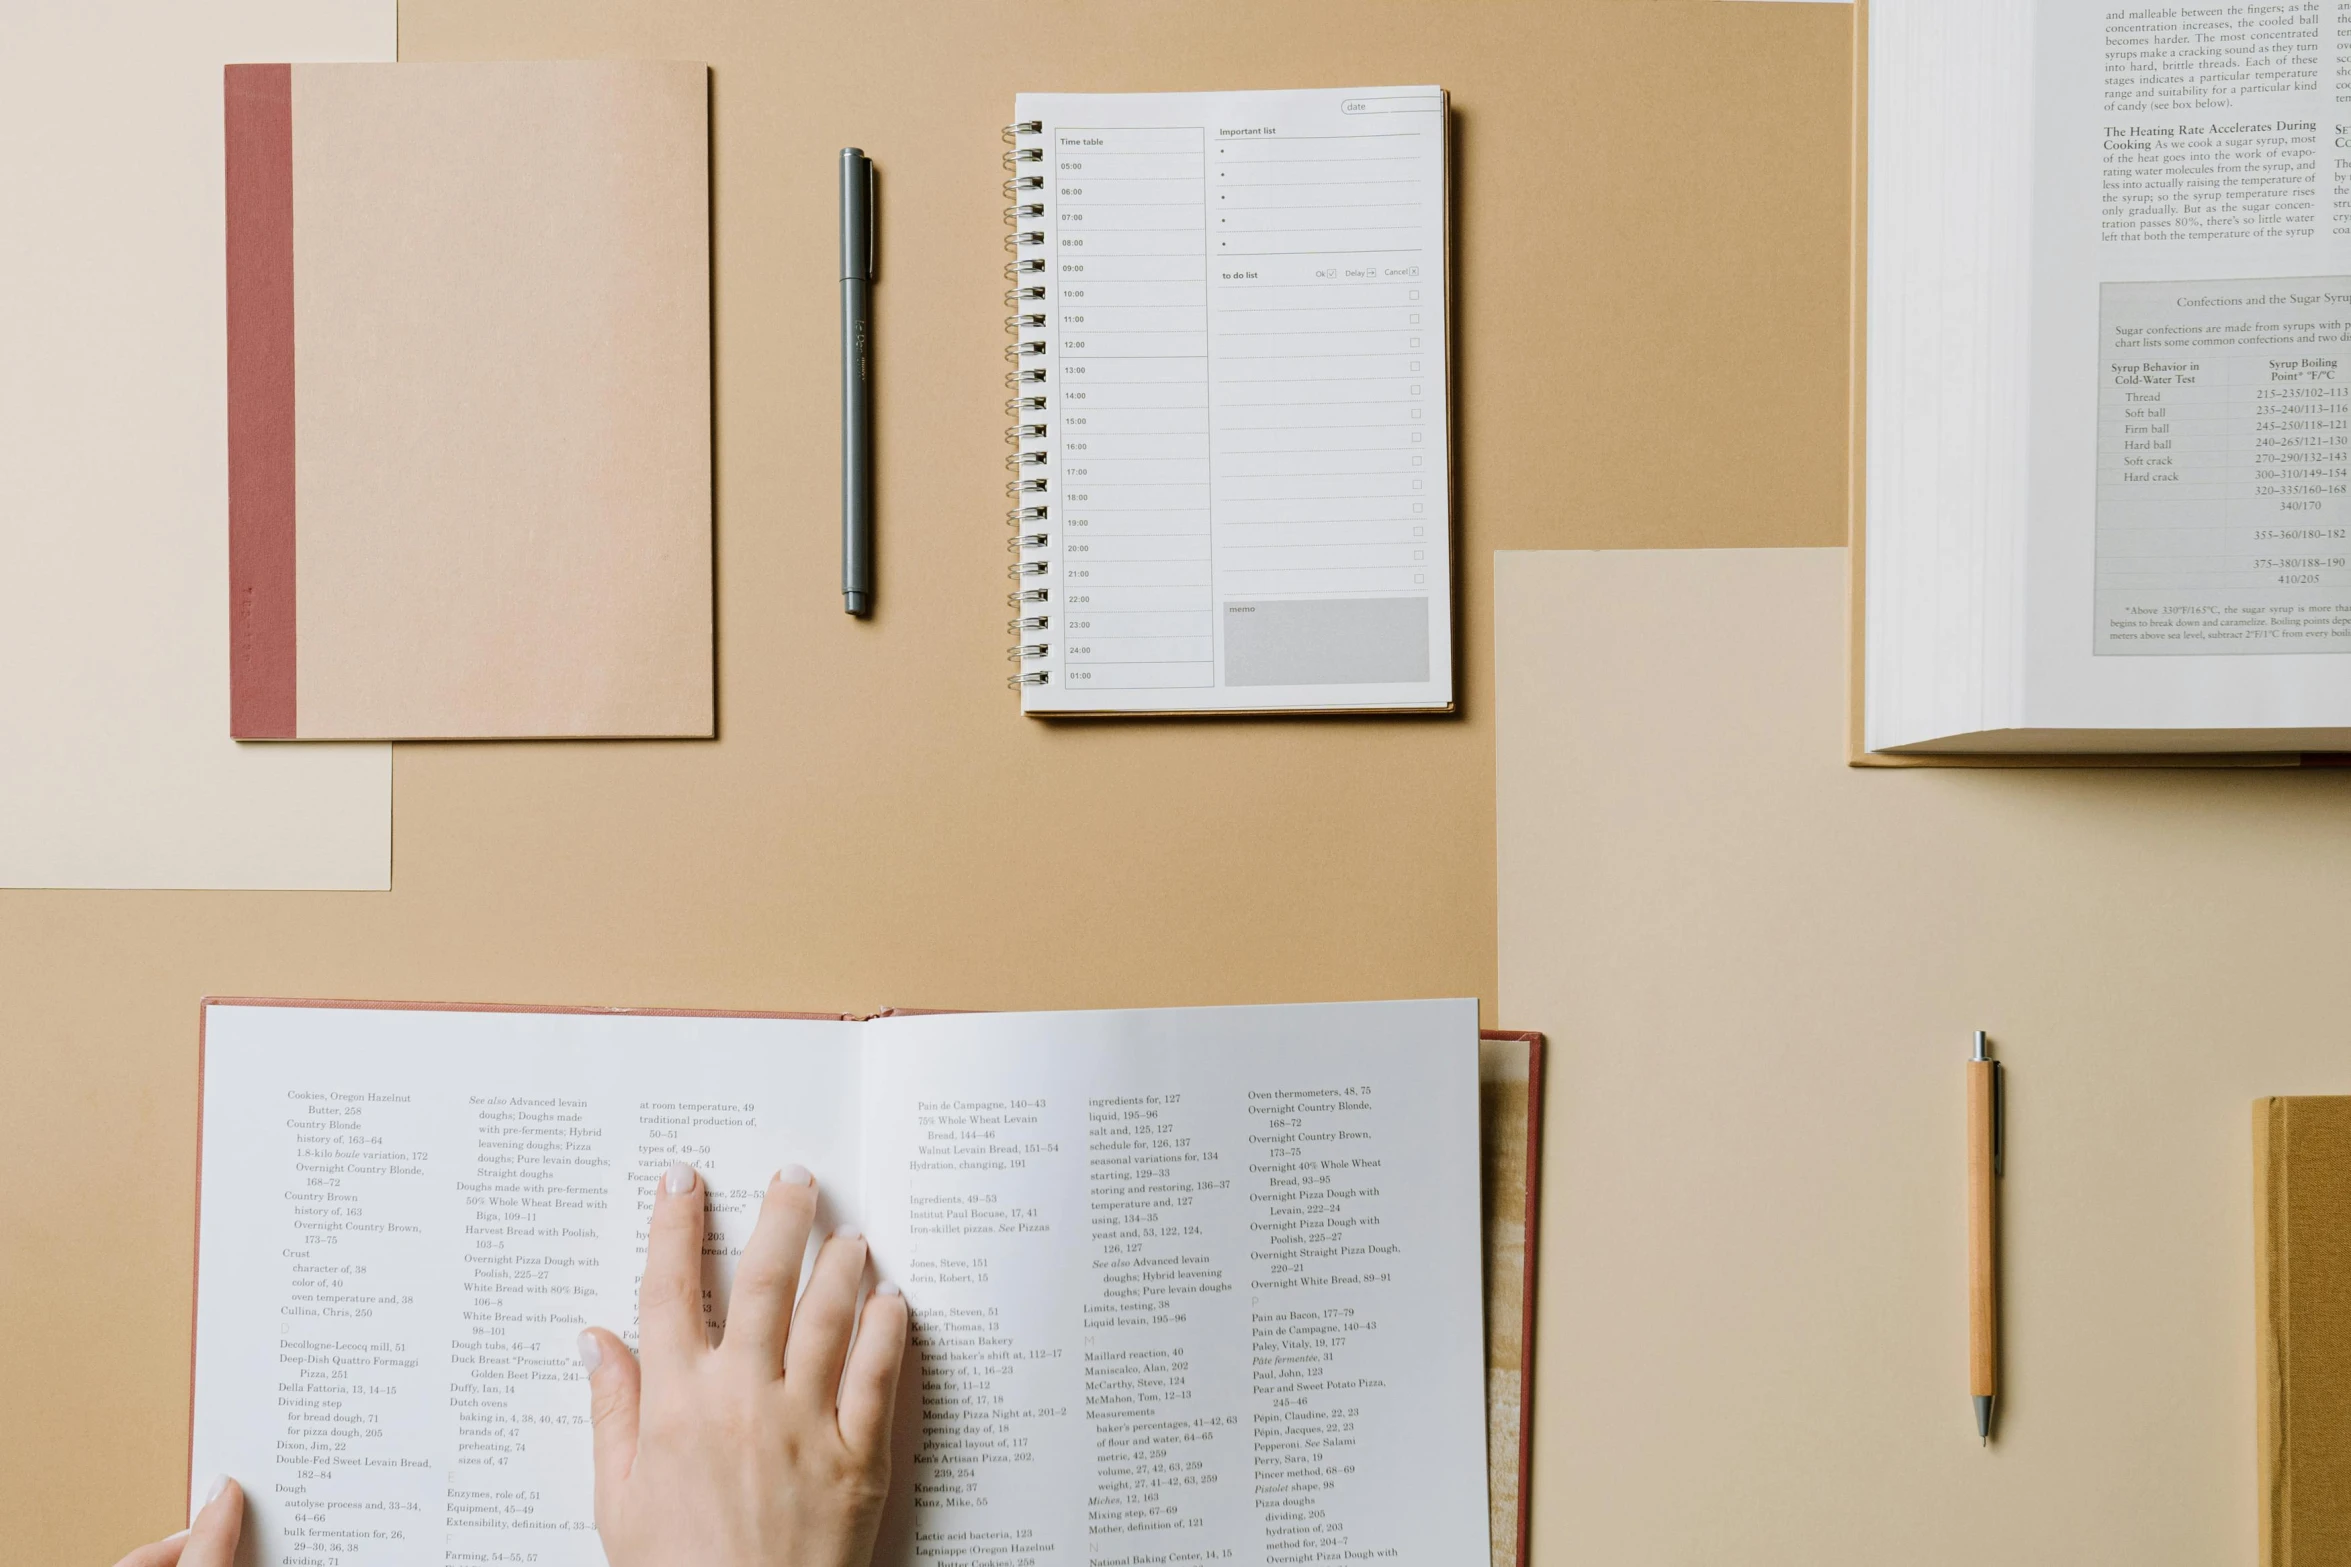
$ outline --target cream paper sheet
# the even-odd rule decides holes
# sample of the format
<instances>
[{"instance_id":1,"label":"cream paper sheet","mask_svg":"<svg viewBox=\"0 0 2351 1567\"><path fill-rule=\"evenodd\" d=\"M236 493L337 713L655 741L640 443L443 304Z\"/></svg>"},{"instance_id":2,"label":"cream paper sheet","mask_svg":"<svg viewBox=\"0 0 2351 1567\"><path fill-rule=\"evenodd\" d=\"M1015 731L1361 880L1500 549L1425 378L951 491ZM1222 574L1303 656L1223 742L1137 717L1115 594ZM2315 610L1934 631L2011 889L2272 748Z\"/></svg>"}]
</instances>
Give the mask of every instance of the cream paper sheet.
<instances>
[{"instance_id":1,"label":"cream paper sheet","mask_svg":"<svg viewBox=\"0 0 2351 1567\"><path fill-rule=\"evenodd\" d=\"M2122 1562L2154 1567L2253 1560L2256 1538L2250 1100L2351 1090L2351 966L2342 961L2341 889L2351 882L2351 773L1873 770L1845 766L1845 552L1822 549L1497 555L1499 1022L1551 1037L1536 1360L1533 1559L1550 1564L1901 1562L1916 1567ZM1994 1445L1979 1447L1967 1395L1963 1059L1976 1027L2009 1063L2003 1401Z\"/></svg>"},{"instance_id":2,"label":"cream paper sheet","mask_svg":"<svg viewBox=\"0 0 2351 1567\"><path fill-rule=\"evenodd\" d=\"M392 60L396 41L394 0L212 0L195 7L129 0L18 0L0 15L0 387L0 886L385 889L390 879L390 748L240 746L228 738L222 65L240 60Z\"/></svg>"}]
</instances>

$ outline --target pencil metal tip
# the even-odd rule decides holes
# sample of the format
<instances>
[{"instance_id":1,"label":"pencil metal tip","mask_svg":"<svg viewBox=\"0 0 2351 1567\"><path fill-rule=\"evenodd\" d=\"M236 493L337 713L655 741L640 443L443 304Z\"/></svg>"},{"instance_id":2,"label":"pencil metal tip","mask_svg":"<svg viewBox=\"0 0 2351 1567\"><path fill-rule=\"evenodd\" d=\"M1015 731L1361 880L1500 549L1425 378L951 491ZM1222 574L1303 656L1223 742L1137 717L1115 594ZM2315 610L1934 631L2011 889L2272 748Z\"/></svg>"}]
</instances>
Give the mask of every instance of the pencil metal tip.
<instances>
[{"instance_id":1,"label":"pencil metal tip","mask_svg":"<svg viewBox=\"0 0 2351 1567\"><path fill-rule=\"evenodd\" d=\"M1972 1401L1981 1444L1988 1447L1993 1411L1994 1397L1986 1395L1974 1395Z\"/></svg>"}]
</instances>

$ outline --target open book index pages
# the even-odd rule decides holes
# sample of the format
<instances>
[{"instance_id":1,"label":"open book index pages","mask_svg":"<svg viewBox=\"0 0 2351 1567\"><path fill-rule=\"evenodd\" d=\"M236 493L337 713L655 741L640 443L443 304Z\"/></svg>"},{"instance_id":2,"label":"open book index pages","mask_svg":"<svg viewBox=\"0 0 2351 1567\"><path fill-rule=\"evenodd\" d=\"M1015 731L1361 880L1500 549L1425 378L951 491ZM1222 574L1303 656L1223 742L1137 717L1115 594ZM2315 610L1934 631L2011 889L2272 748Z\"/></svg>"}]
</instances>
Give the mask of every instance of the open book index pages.
<instances>
[{"instance_id":1,"label":"open book index pages","mask_svg":"<svg viewBox=\"0 0 2351 1567\"><path fill-rule=\"evenodd\" d=\"M1146 1563L1482 1562L1488 1555L1477 1211L1477 1036L1473 1001L884 1020L870 1025L866 1085L867 1192L877 1263L903 1282L917 1319L923 1382L918 1416L899 1431L901 1462L881 1559L960 1567L1109 1567Z\"/></svg>"},{"instance_id":2,"label":"open book index pages","mask_svg":"<svg viewBox=\"0 0 2351 1567\"><path fill-rule=\"evenodd\" d=\"M1435 87L1227 94L1021 95L1015 116L1041 129L1020 139L1042 188L1016 192L1043 213L1017 221L1023 286L1020 366L1044 372L1018 388L1044 404L1019 414L1023 476L1042 485L1016 499L1041 512L1020 524L1022 589L1043 589L1043 628L1022 632L1030 712L1444 707L1452 701L1448 463L1446 95Z\"/></svg>"},{"instance_id":3,"label":"open book index pages","mask_svg":"<svg viewBox=\"0 0 2351 1567\"><path fill-rule=\"evenodd\" d=\"M775 1167L804 1162L825 1186L819 1229L858 1223L915 1311L884 1563L1027 1567L1167 1561L1480 1560L1487 1550L1474 1001L1113 1013L969 1015L857 1022L226 1004L207 1008L192 1472L244 1481L257 1567L400 1567L457 1560L596 1567L586 1389L573 1341L584 1322L632 1335L652 1187L673 1161L699 1167L712 1193L704 1312L721 1332L736 1257Z\"/></svg>"},{"instance_id":4,"label":"open book index pages","mask_svg":"<svg viewBox=\"0 0 2351 1567\"><path fill-rule=\"evenodd\" d=\"M215 1006L207 1011L193 1475L234 1474L248 1494L249 1561L264 1567L404 1567L448 1561L602 1567L594 1526L586 1390L574 1340L583 1323L608 1326L632 1342L653 1186L675 1160L695 1164L712 1192L706 1310L720 1328L733 1262L773 1170L797 1160L824 1184L823 1224L848 1223L857 1204L857 1024L796 1020Z\"/></svg>"}]
</instances>

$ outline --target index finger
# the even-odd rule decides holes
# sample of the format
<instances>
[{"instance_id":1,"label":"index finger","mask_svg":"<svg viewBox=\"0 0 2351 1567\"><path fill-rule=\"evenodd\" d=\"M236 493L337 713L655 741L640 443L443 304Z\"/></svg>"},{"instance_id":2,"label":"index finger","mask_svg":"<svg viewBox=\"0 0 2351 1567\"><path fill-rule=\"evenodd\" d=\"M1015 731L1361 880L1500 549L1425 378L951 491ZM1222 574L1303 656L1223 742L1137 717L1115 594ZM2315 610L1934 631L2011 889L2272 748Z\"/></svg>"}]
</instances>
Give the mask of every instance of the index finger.
<instances>
[{"instance_id":1,"label":"index finger","mask_svg":"<svg viewBox=\"0 0 2351 1567\"><path fill-rule=\"evenodd\" d=\"M645 1270L640 1288L638 1326L641 1358L648 1366L658 1363L681 1364L709 1351L709 1339L701 1310L701 1268L704 1232L704 1185L693 1168L681 1162L672 1166L657 1188L649 1226Z\"/></svg>"}]
</instances>

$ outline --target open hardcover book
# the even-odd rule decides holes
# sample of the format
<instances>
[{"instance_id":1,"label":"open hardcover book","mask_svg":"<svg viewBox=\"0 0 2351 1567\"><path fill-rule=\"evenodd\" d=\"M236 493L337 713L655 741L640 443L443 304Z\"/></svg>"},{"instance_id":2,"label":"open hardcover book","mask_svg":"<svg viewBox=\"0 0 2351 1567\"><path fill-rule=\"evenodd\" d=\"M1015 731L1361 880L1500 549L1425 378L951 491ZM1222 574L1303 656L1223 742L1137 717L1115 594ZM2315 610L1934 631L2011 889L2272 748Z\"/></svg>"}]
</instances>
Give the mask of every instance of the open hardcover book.
<instances>
[{"instance_id":1,"label":"open hardcover book","mask_svg":"<svg viewBox=\"0 0 2351 1567\"><path fill-rule=\"evenodd\" d=\"M261 1567L482 1562L602 1563L592 1518L586 1397L572 1342L584 1322L631 1338L652 1183L681 1158L701 1169L711 1193L705 1312L722 1333L734 1261L771 1170L804 1162L824 1188L820 1227L858 1226L914 1311L880 1563L1029 1567L1156 1562L1517 1561L1523 1546L1523 1405L1539 1039L1480 1035L1470 1000L1080 1013L886 1015L877 1019L225 1001L206 1009L191 1473L235 1473L253 1501L247 1532ZM1517 1188L1480 1201L1480 1098L1504 1123L1484 1167ZM1492 1335L1481 1334L1481 1227L1499 1268Z\"/></svg>"},{"instance_id":2,"label":"open hardcover book","mask_svg":"<svg viewBox=\"0 0 2351 1567\"><path fill-rule=\"evenodd\" d=\"M2339 43L2351 13L2344 0L2206 7L2122 7L2071 0L1880 0L1867 14L1867 423L1862 575L1863 742L1868 752L2288 752L2351 749L2351 158L2351 56Z\"/></svg>"}]
</instances>

